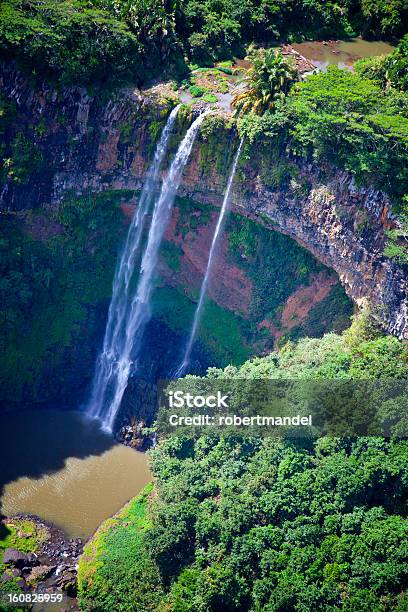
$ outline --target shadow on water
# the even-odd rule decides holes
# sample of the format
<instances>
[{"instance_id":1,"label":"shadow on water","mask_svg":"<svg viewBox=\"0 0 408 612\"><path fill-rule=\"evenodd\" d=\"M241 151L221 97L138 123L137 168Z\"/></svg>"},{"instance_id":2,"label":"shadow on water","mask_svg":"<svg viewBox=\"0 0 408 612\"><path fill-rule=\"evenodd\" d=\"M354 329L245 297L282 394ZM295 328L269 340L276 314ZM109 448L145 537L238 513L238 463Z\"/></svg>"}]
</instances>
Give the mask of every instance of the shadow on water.
<instances>
[{"instance_id":1,"label":"shadow on water","mask_svg":"<svg viewBox=\"0 0 408 612\"><path fill-rule=\"evenodd\" d=\"M62 412L45 410L43 411L7 413L0 414L0 429L1 433L0 454L0 498L6 484L14 481L21 477L39 478L63 468L66 460L71 457L82 459L92 455L100 455L111 448L116 443L113 437L103 432L96 421L89 420L82 413Z\"/></svg>"},{"instance_id":2,"label":"shadow on water","mask_svg":"<svg viewBox=\"0 0 408 612\"><path fill-rule=\"evenodd\" d=\"M103 521L116 512L152 479L146 455L119 443L112 437L101 430L97 421L91 420L82 413L70 411L38 410L34 411L4 414L0 416L1 439L0 454L0 490L1 512L8 517L18 514L33 514L58 526L70 537L88 538Z\"/></svg>"}]
</instances>

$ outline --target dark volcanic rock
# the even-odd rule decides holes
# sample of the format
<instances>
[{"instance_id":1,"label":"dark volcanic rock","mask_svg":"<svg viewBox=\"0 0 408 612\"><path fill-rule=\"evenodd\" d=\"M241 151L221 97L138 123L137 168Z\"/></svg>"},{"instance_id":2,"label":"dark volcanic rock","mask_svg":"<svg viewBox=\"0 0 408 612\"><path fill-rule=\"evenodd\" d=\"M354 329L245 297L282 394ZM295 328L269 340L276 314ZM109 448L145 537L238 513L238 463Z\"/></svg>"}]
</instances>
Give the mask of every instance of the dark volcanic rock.
<instances>
[{"instance_id":1,"label":"dark volcanic rock","mask_svg":"<svg viewBox=\"0 0 408 612\"><path fill-rule=\"evenodd\" d=\"M83 549L82 539L68 539L62 531L53 525L33 516L29 516L28 518L47 530L47 539L41 544L37 553L24 554L15 549L10 548L5 551L3 561L9 563L10 567L0 576L1 581L17 580L23 591L37 590L41 592L50 588L57 590L63 589L69 598L70 609L77 610L75 598L76 594L76 577L78 561ZM13 518L27 518L24 514ZM5 517L2 521L8 521Z\"/></svg>"},{"instance_id":2,"label":"dark volcanic rock","mask_svg":"<svg viewBox=\"0 0 408 612\"><path fill-rule=\"evenodd\" d=\"M26 565L28 559L26 554L19 551L13 548L7 548L4 553L3 558L3 563L7 563L13 565L17 567L22 567Z\"/></svg>"},{"instance_id":3,"label":"dark volcanic rock","mask_svg":"<svg viewBox=\"0 0 408 612\"><path fill-rule=\"evenodd\" d=\"M11 568L2 574L1 581L6 582L22 576L22 572L19 569L15 568Z\"/></svg>"}]
</instances>

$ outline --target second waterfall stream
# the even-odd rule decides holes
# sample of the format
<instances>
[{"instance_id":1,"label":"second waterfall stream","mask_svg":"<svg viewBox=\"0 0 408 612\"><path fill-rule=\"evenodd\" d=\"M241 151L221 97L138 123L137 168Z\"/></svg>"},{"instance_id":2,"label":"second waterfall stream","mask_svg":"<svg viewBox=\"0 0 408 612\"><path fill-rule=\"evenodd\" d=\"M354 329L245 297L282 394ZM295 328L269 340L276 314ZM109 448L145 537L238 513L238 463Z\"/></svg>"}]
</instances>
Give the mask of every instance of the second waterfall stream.
<instances>
[{"instance_id":1,"label":"second waterfall stream","mask_svg":"<svg viewBox=\"0 0 408 612\"><path fill-rule=\"evenodd\" d=\"M203 113L197 117L187 131L178 148L167 175L164 179L158 197L156 193L160 167L167 150L168 141L178 110L177 106L169 116L156 149L155 157L149 170L116 272L113 284L113 293L109 311L102 351L97 360L90 398L86 410L89 416L100 419L103 429L111 433L132 370L137 370L137 362L140 357L141 344L146 325L150 317L150 300L154 284L154 275L158 261L159 248L166 228L184 167L187 162L202 122L208 111ZM140 246L144 223L152 201L154 201L151 223L140 266L138 281L134 290L131 283L136 256Z\"/></svg>"},{"instance_id":2,"label":"second waterfall stream","mask_svg":"<svg viewBox=\"0 0 408 612\"><path fill-rule=\"evenodd\" d=\"M174 377L181 377L187 370L190 360L191 354L198 328L203 309L212 267L219 239L221 235L224 221L229 205L230 195L231 189L235 175L243 143L243 139L241 139L236 153L234 159L224 195L223 201L219 216L211 244L205 275L202 283L193 321L189 337L180 366L175 372Z\"/></svg>"}]
</instances>

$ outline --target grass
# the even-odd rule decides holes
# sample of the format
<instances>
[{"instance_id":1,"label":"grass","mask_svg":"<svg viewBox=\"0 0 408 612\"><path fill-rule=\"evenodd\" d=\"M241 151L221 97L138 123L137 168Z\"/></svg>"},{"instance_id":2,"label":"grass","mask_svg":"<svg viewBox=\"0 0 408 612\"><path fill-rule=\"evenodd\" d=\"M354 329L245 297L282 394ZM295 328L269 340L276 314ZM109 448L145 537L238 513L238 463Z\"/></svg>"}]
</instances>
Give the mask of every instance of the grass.
<instances>
[{"instance_id":1,"label":"grass","mask_svg":"<svg viewBox=\"0 0 408 612\"><path fill-rule=\"evenodd\" d=\"M34 521L27 519L19 519L10 519L5 522L0 524L0 576L9 571L8 566L2 562L4 551L8 548L13 548L18 550L23 553L36 552L47 538L48 534L47 528L38 526ZM9 594L22 592L20 587L18 578L14 578L5 582L0 581L0 598ZM0 606L0 610L12 610L16 612L21 609L14 606Z\"/></svg>"},{"instance_id":2,"label":"grass","mask_svg":"<svg viewBox=\"0 0 408 612\"><path fill-rule=\"evenodd\" d=\"M149 484L117 514L103 523L86 546L79 563L78 576L79 599L81 610L85 611L98 610L114 610L118 612L124 612L140 610L142 602L145 610L155 610L156 602L160 599L161 591L152 587L160 582L157 568L152 563L146 552L145 540L152 525L148 510L148 503L153 490L153 484Z\"/></svg>"},{"instance_id":3,"label":"grass","mask_svg":"<svg viewBox=\"0 0 408 612\"><path fill-rule=\"evenodd\" d=\"M11 519L4 523L4 533L1 534L0 545L0 554L2 559L5 549L10 548L14 548L24 553L34 552L38 550L39 546L47 539L48 533L47 528L38 526L34 521L27 519Z\"/></svg>"},{"instance_id":4,"label":"grass","mask_svg":"<svg viewBox=\"0 0 408 612\"><path fill-rule=\"evenodd\" d=\"M217 98L214 94L210 93L208 93L203 96L203 100L208 103L215 103L219 100Z\"/></svg>"}]
</instances>

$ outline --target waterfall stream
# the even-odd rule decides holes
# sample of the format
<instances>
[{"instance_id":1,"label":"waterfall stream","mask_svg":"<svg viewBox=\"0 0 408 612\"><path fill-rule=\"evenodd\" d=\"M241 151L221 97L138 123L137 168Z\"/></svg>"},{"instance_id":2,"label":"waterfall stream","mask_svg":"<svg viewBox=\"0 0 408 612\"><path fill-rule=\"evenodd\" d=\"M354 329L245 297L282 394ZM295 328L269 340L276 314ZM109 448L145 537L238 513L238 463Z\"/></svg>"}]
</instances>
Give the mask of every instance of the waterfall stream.
<instances>
[{"instance_id":1,"label":"waterfall stream","mask_svg":"<svg viewBox=\"0 0 408 612\"><path fill-rule=\"evenodd\" d=\"M150 299L154 284L154 274L157 265L159 249L184 168L203 119L207 112L202 113L191 125L180 144L166 177L163 181L159 196L155 198L160 166L166 153L168 141L178 109L177 107L172 112L163 131L141 195L137 211L133 220L115 276L113 287L113 295L109 310L108 319L102 351L97 361L90 399L86 411L91 417L100 419L105 430L111 432L132 370L136 371L144 329L150 317ZM146 244L141 261L138 282L133 290L131 282L134 270L135 259L139 249L145 220L153 200L154 204L151 223Z\"/></svg>"},{"instance_id":2,"label":"waterfall stream","mask_svg":"<svg viewBox=\"0 0 408 612\"><path fill-rule=\"evenodd\" d=\"M241 139L235 156L227 184L221 209L211 244L205 275L201 286L199 298L195 312L193 322L181 365L175 372L174 377L181 377L185 372L189 364L192 350L194 343L203 308L214 258L226 213L228 209L230 193L243 143L243 139Z\"/></svg>"}]
</instances>

